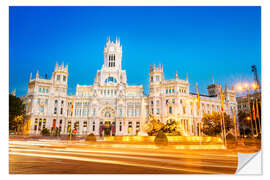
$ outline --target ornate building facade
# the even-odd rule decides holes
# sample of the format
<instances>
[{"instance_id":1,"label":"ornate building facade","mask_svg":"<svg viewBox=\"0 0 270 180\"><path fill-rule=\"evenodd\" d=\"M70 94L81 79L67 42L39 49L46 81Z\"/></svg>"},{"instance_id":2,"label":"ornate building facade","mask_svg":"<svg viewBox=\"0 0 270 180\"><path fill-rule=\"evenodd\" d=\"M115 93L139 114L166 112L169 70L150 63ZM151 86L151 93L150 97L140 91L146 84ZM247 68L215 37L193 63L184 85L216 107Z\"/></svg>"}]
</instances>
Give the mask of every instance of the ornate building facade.
<instances>
[{"instance_id":1,"label":"ornate building facade","mask_svg":"<svg viewBox=\"0 0 270 180\"><path fill-rule=\"evenodd\" d=\"M42 129L47 128L52 131L57 129L62 134L69 134L70 130L76 129L78 135L86 135L93 132L95 135L112 136L116 136L137 135L142 129L143 124L149 120L150 113L164 123L172 119L177 120L178 128L186 135L200 135L200 131L201 119L204 113L209 113L220 110L220 96L218 88L221 86L217 84L212 84L208 86L208 95L200 95L200 110L198 110L195 100L196 94L190 93L188 77L180 80L176 72L175 78L170 80L165 80L163 70L163 66L150 66L149 81L149 95L143 95L143 85L128 85L127 80L126 71L122 69L122 47L118 38L115 42L108 39L104 49L104 63L100 71L98 69L93 85L77 85L76 90L76 96L67 96L68 78L68 65L60 65L56 64L54 71L50 79L39 77L38 71L35 78L30 75L28 86L28 92L25 97L26 111L30 124L30 134L39 134ZM235 97L235 92L226 86L224 93L225 112L231 115L238 110Z\"/></svg>"}]
</instances>

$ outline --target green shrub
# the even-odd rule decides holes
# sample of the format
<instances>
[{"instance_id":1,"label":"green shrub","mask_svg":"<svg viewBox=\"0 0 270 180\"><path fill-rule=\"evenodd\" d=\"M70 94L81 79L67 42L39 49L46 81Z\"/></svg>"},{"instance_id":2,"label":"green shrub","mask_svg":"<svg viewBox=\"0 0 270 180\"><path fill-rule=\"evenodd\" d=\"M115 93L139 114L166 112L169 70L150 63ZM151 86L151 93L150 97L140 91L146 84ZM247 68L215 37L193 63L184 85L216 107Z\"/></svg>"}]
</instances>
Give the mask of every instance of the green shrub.
<instances>
[{"instance_id":1,"label":"green shrub","mask_svg":"<svg viewBox=\"0 0 270 180\"><path fill-rule=\"evenodd\" d=\"M42 136L50 136L50 132L49 129L46 128L42 130L41 133Z\"/></svg>"},{"instance_id":2,"label":"green shrub","mask_svg":"<svg viewBox=\"0 0 270 180\"><path fill-rule=\"evenodd\" d=\"M89 141L96 142L96 136L92 133L90 133L85 139L85 141Z\"/></svg>"},{"instance_id":3,"label":"green shrub","mask_svg":"<svg viewBox=\"0 0 270 180\"><path fill-rule=\"evenodd\" d=\"M156 135L156 136L154 141L156 145L165 146L169 145L168 144L168 139L166 135L161 131Z\"/></svg>"}]
</instances>

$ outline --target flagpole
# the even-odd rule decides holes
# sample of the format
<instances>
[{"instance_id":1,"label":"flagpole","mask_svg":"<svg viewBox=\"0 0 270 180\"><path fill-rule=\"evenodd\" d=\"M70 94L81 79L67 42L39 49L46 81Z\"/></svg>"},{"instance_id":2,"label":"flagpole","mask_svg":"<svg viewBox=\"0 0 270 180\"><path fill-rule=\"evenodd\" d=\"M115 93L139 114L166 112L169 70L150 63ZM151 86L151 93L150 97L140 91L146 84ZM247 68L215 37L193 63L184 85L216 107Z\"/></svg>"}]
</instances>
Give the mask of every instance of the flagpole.
<instances>
[{"instance_id":1,"label":"flagpole","mask_svg":"<svg viewBox=\"0 0 270 180\"><path fill-rule=\"evenodd\" d=\"M256 110L258 121L259 129L259 133L261 133L261 130L260 119L258 105L258 101L256 98Z\"/></svg>"},{"instance_id":2,"label":"flagpole","mask_svg":"<svg viewBox=\"0 0 270 180\"><path fill-rule=\"evenodd\" d=\"M235 118L236 114L235 116L235 110L233 110L233 117L234 123L235 129L234 127L235 131L235 137L236 143L238 141L237 137L238 135L237 134L237 130L236 117Z\"/></svg>"},{"instance_id":3,"label":"flagpole","mask_svg":"<svg viewBox=\"0 0 270 180\"><path fill-rule=\"evenodd\" d=\"M249 112L251 120L252 136L253 139L254 137L254 131L253 124L253 120L251 112L250 101L249 88L247 88L247 94L248 102Z\"/></svg>"},{"instance_id":4,"label":"flagpole","mask_svg":"<svg viewBox=\"0 0 270 180\"><path fill-rule=\"evenodd\" d=\"M226 140L226 131L224 117L224 112L222 112L222 118L223 124L222 122L223 126L223 133L225 146L225 148L227 143Z\"/></svg>"},{"instance_id":5,"label":"flagpole","mask_svg":"<svg viewBox=\"0 0 270 180\"><path fill-rule=\"evenodd\" d=\"M225 129L226 131L225 126L224 115L223 113L224 109L223 94L221 84L219 88L220 88L220 96L221 110L221 117L222 115L221 124L221 128L223 132L222 135L223 133L223 140L225 144L224 144L226 148L226 133Z\"/></svg>"},{"instance_id":6,"label":"flagpole","mask_svg":"<svg viewBox=\"0 0 270 180\"><path fill-rule=\"evenodd\" d=\"M255 110L254 101L253 102L253 111L252 109L253 113L253 118L255 122L255 126L256 134L258 137L258 133L257 122L255 114Z\"/></svg>"},{"instance_id":7,"label":"flagpole","mask_svg":"<svg viewBox=\"0 0 270 180\"><path fill-rule=\"evenodd\" d=\"M200 116L201 118L200 105L200 99L198 87L198 83L196 82L197 97L197 109L199 113L198 113L200 121L199 124L199 130L200 144L201 146L201 121Z\"/></svg>"}]
</instances>

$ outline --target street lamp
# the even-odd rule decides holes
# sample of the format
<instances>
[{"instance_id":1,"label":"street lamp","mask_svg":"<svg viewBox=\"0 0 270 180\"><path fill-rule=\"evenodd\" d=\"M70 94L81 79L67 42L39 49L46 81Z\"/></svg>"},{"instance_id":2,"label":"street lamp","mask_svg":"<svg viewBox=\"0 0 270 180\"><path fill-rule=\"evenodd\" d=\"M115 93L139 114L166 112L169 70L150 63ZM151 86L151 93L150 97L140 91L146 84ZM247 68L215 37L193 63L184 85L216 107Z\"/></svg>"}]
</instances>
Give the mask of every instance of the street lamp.
<instances>
[{"instance_id":1,"label":"street lamp","mask_svg":"<svg viewBox=\"0 0 270 180\"><path fill-rule=\"evenodd\" d=\"M250 116L247 120L251 120L252 136L254 139L253 121L252 118L249 118L252 117L252 114L250 106L250 97L249 93L250 89L253 89L255 92L258 88L258 87L257 83L253 82L254 83L250 83L238 84L238 85L236 89L242 93L243 90L246 90L247 94L248 102L248 108ZM256 133L258 136L257 123L255 118L255 123Z\"/></svg>"},{"instance_id":2,"label":"street lamp","mask_svg":"<svg viewBox=\"0 0 270 180\"><path fill-rule=\"evenodd\" d=\"M251 122L252 131L253 132L253 131L252 118L248 116L247 115L246 120L247 120ZM254 138L254 135L252 132L253 135Z\"/></svg>"}]
</instances>

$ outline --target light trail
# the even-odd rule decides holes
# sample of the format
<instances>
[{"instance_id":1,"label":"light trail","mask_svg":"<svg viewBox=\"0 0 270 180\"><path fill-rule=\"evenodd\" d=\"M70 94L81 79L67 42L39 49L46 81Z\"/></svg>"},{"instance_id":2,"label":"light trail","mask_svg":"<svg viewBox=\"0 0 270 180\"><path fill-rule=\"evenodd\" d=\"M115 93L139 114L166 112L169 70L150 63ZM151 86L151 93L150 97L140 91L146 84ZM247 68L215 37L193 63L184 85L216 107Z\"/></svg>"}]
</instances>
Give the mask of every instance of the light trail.
<instances>
[{"instance_id":1,"label":"light trail","mask_svg":"<svg viewBox=\"0 0 270 180\"><path fill-rule=\"evenodd\" d=\"M162 169L170 170L181 171L192 173L206 174L207 173L213 174L217 172L207 170L206 172L205 168L202 172L201 170L187 169L171 167L160 166L156 165L152 165L140 164L128 162L111 160L89 159L91 158L75 157L71 156L55 155L37 154L28 153L10 152L11 155L20 155L27 156L42 157L51 158L64 159L80 161L92 162L101 163L106 163L118 165L123 165L130 166L141 167L145 168L145 167L149 168Z\"/></svg>"},{"instance_id":2,"label":"light trail","mask_svg":"<svg viewBox=\"0 0 270 180\"><path fill-rule=\"evenodd\" d=\"M199 163L195 161L190 162L189 160L188 163L180 159L178 160L170 160L157 158L141 157L136 157L128 155L127 156L119 155L98 154L81 153L75 152L60 152L44 150L36 150L22 149L24 150L18 149L13 149L10 151L14 151L33 152L39 152L61 154L65 154L80 155L84 155L98 157L104 157L115 158L139 160L148 161L158 162L175 164L176 165L188 165L201 166L214 167L233 168L232 166L228 166L223 164L216 165L218 164L206 162L202 163ZM146 156L150 154L143 154ZM174 156L176 157L174 158L180 158L178 157ZM200 162L202 161L200 160L199 160ZM190 158L192 158L191 156Z\"/></svg>"}]
</instances>

